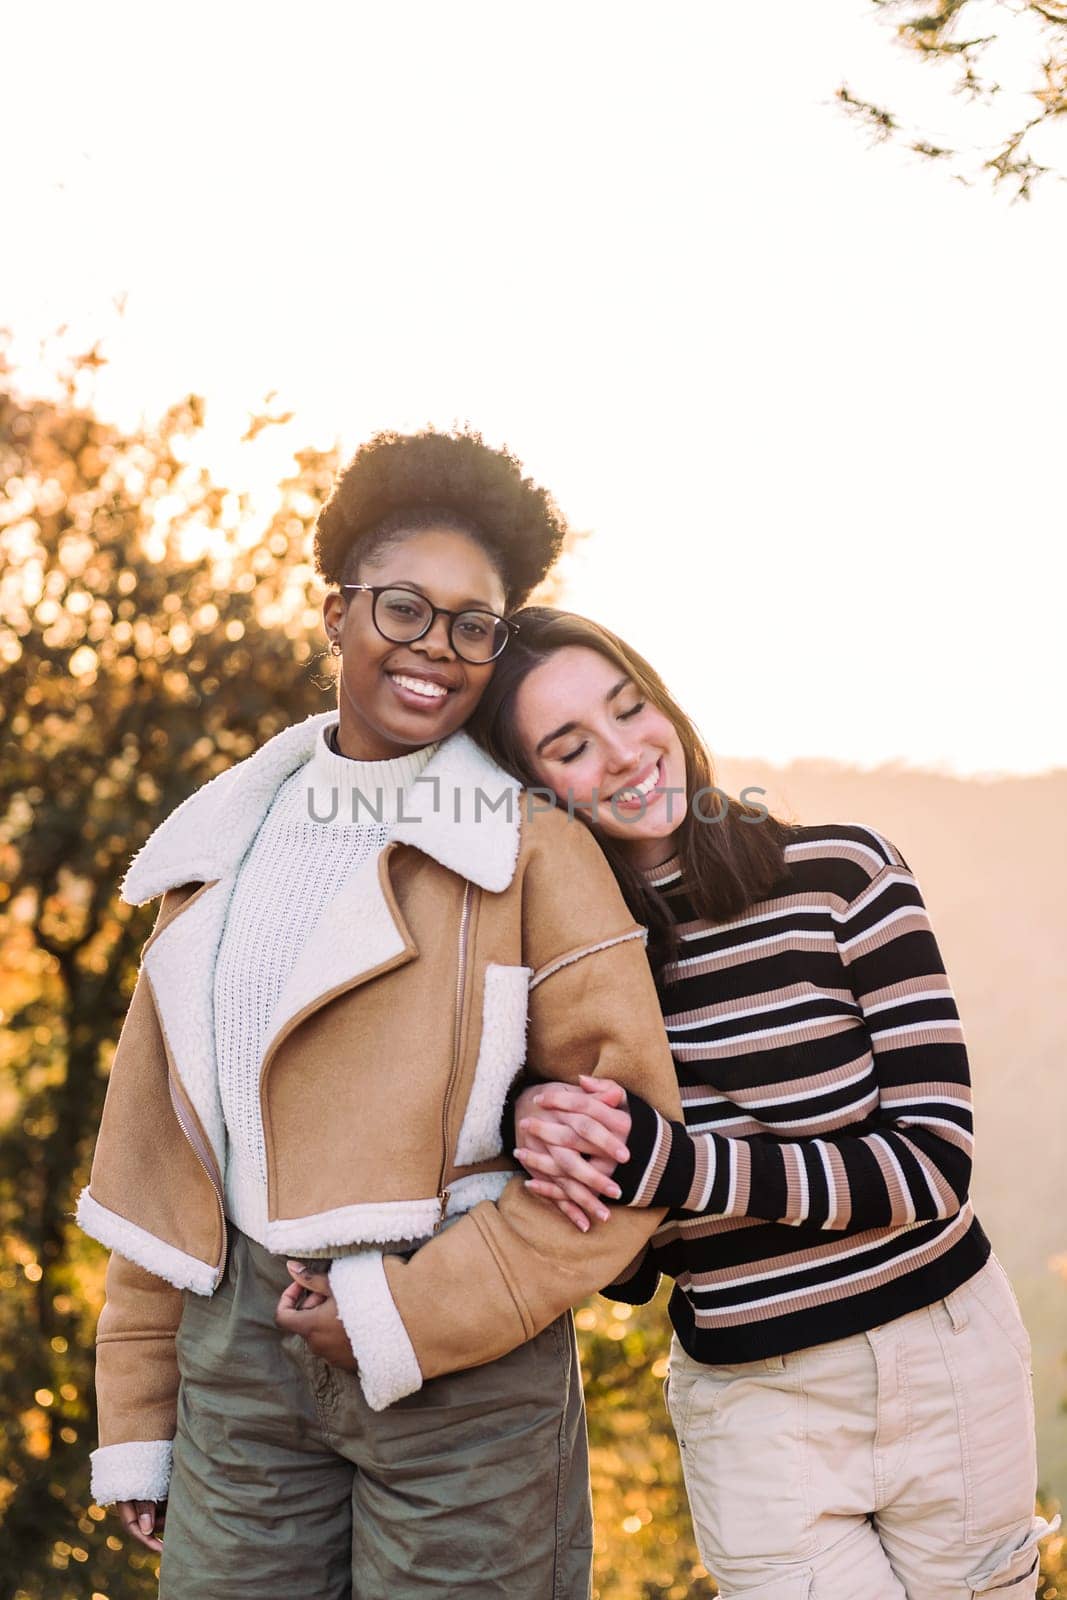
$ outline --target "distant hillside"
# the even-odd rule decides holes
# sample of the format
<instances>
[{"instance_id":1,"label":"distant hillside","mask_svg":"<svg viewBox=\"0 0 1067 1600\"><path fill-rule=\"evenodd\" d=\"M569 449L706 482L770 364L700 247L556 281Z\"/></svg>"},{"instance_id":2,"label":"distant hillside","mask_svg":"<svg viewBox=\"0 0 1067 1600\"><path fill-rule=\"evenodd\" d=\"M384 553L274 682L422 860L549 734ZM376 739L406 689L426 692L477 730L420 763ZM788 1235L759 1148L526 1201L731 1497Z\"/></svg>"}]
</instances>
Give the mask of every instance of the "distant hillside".
<instances>
[{"instance_id":1,"label":"distant hillside","mask_svg":"<svg viewBox=\"0 0 1067 1600\"><path fill-rule=\"evenodd\" d=\"M887 834L902 851L920 881L964 1020L975 1084L977 1147L974 1193L979 1215L1015 1285L1032 1336L1042 1486L1067 1502L1067 1282L1050 1268L1051 1258L1067 1256L1067 1021L1064 974L1067 957L1067 853L1063 838L1067 807L1067 770L1039 777L968 780L894 767L865 771L818 761L777 768L756 761L723 759L717 763L720 785L736 793L748 783L766 788L770 807L798 822L858 821Z\"/></svg>"}]
</instances>

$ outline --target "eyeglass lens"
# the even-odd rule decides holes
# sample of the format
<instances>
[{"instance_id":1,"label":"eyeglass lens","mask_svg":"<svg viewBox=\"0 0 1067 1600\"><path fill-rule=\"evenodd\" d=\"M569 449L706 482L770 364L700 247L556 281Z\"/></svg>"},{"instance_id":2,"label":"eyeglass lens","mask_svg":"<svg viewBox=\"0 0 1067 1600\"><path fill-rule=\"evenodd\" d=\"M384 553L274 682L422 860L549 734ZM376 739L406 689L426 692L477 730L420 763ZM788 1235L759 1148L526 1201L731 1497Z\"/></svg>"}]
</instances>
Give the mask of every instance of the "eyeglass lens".
<instances>
[{"instance_id":1,"label":"eyeglass lens","mask_svg":"<svg viewBox=\"0 0 1067 1600\"><path fill-rule=\"evenodd\" d=\"M430 628L433 610L429 602L412 591L400 589L384 589L375 597L375 622L383 634L395 642L407 642L422 636ZM507 639L508 630L504 621L490 613L472 610L458 613L450 619L450 638L453 647L461 657L473 663L490 661L499 653Z\"/></svg>"}]
</instances>

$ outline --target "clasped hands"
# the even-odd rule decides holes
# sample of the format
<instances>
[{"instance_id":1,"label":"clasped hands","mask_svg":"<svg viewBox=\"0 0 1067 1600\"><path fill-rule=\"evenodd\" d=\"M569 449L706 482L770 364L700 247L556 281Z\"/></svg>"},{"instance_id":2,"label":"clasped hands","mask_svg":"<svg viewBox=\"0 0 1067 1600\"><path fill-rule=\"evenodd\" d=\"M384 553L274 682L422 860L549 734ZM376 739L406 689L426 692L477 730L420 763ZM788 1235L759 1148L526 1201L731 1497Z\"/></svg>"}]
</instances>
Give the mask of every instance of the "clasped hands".
<instances>
[{"instance_id":1,"label":"clasped hands","mask_svg":"<svg viewBox=\"0 0 1067 1600\"><path fill-rule=\"evenodd\" d=\"M522 1091L516 1102L515 1117L517 1144L513 1154L530 1175L525 1184L530 1191L555 1204L579 1230L588 1231L592 1221L608 1222L611 1214L603 1199L619 1200L621 1192L612 1175L617 1164L630 1160L626 1141L632 1128L625 1089L613 1080L580 1075L578 1085L556 1082L532 1085Z\"/></svg>"}]
</instances>

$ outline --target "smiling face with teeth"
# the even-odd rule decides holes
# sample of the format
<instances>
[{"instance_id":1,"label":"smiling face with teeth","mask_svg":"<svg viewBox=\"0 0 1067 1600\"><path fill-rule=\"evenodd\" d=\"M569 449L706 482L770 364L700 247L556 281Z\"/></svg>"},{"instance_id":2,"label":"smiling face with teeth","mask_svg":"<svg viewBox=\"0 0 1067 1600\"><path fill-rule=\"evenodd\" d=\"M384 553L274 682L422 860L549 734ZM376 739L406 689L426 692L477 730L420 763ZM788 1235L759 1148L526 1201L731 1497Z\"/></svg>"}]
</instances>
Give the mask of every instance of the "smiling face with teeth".
<instances>
[{"instance_id":1,"label":"smiling face with teeth","mask_svg":"<svg viewBox=\"0 0 1067 1600\"><path fill-rule=\"evenodd\" d=\"M437 616L426 636L403 644L384 639L373 622L371 594L361 591L347 601L337 592L325 597L323 614L327 635L341 642L339 697L341 753L358 760L392 759L441 740L462 727L473 713L493 673L495 663L472 664L458 657L450 642L447 616ZM403 534L360 566L358 581L409 588L446 610L481 609L504 614L506 599L504 580L490 557L471 537L446 527L434 527Z\"/></svg>"},{"instance_id":2,"label":"smiling face with teeth","mask_svg":"<svg viewBox=\"0 0 1067 1600\"><path fill-rule=\"evenodd\" d=\"M619 841L636 866L653 866L670 854L669 842L681 825L686 809L686 763L682 745L672 720L641 693L633 679L598 650L575 645L558 649L524 676L514 701L516 726L527 761L541 783L552 790L562 802L589 815L595 830Z\"/></svg>"}]
</instances>

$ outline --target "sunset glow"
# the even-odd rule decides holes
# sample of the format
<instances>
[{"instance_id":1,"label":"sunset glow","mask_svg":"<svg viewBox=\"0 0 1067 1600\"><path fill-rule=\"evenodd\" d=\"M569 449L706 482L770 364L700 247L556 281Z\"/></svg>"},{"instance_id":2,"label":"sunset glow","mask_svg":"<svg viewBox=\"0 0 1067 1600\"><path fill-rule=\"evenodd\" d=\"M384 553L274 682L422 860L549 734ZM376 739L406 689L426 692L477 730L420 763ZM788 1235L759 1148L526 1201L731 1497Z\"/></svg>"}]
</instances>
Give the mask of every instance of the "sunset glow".
<instances>
[{"instance_id":1,"label":"sunset glow","mask_svg":"<svg viewBox=\"0 0 1067 1600\"><path fill-rule=\"evenodd\" d=\"M1028 206L951 182L939 168L867 144L831 103L840 80L925 105L939 90L875 25L863 0L745 8L683 3L655 14L635 5L453 4L150 9L109 5L103 50L100 13L42 5L9 15L9 124L33 135L6 178L6 220L22 217L20 245L8 251L0 321L13 329L27 385L42 378L38 342L63 324L67 344L104 343L96 403L119 418L158 413L190 391L206 396L211 469L250 500L226 518L232 540L257 537L297 447L340 440L347 450L377 429L469 420L493 443L506 441L589 537L568 561L566 601L617 628L654 660L719 752L783 760L807 754L862 764L898 760L964 772L1034 771L1067 762L1062 701L1064 319L1044 292L1062 258L1064 187L1053 184ZM268 410L294 418L237 443L269 393ZM50 121L37 115L46 80Z\"/></svg>"}]
</instances>

